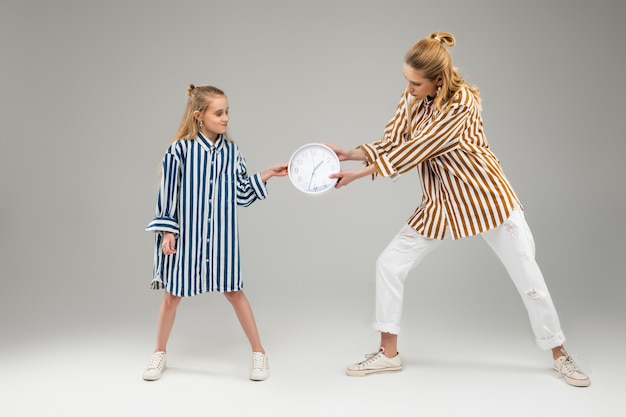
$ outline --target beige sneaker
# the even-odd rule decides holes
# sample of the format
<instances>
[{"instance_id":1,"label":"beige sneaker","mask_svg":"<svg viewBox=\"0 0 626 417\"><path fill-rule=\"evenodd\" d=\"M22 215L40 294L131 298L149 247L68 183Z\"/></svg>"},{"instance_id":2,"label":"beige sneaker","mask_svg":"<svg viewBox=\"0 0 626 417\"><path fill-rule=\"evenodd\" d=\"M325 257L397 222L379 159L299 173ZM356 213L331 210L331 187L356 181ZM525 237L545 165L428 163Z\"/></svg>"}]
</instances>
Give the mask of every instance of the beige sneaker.
<instances>
[{"instance_id":1,"label":"beige sneaker","mask_svg":"<svg viewBox=\"0 0 626 417\"><path fill-rule=\"evenodd\" d=\"M347 375L352 376L363 376L376 373L393 372L401 371L402 367L401 360L398 352L394 357L390 358L384 355L384 349L381 347L379 351L365 355L365 360L361 362L353 364L347 368Z\"/></svg>"},{"instance_id":2,"label":"beige sneaker","mask_svg":"<svg viewBox=\"0 0 626 417\"><path fill-rule=\"evenodd\" d=\"M145 369L142 376L144 380L151 381L158 380L161 376L166 367L166 352L161 351L159 352L154 352L151 357L150 360Z\"/></svg>"},{"instance_id":3,"label":"beige sneaker","mask_svg":"<svg viewBox=\"0 0 626 417\"><path fill-rule=\"evenodd\" d=\"M556 359L554 365L554 370L564 377L565 382L573 386L582 387L586 387L590 385L590 380L588 376L580 370L574 361L564 349L562 349L563 356Z\"/></svg>"},{"instance_id":4,"label":"beige sneaker","mask_svg":"<svg viewBox=\"0 0 626 417\"><path fill-rule=\"evenodd\" d=\"M270 373L269 365L269 361L266 355L260 352L252 352L252 359L251 368L250 372L249 379L255 381L262 381L268 378Z\"/></svg>"}]
</instances>

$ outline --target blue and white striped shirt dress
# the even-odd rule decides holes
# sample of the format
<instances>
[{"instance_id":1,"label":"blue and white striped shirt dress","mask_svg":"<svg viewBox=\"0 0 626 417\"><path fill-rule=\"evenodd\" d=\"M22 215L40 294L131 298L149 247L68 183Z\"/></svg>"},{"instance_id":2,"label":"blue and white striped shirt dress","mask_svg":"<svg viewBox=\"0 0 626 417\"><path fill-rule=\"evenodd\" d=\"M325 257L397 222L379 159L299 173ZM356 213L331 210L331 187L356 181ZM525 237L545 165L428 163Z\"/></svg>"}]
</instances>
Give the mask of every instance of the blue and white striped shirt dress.
<instances>
[{"instance_id":1,"label":"blue and white striped shirt dress","mask_svg":"<svg viewBox=\"0 0 626 417\"><path fill-rule=\"evenodd\" d=\"M155 232L154 264L151 289L164 289L173 295L183 297L197 295L206 292L225 292L241 290L243 286L241 276L239 242L236 206L248 206L257 200L267 198L267 188L259 173L248 177L246 163L236 144L219 135L214 144L200 134L195 140L177 140L168 147L163 160L163 171L155 216L145 230ZM173 232L177 238L175 255L164 255L161 246L163 232Z\"/></svg>"}]
</instances>

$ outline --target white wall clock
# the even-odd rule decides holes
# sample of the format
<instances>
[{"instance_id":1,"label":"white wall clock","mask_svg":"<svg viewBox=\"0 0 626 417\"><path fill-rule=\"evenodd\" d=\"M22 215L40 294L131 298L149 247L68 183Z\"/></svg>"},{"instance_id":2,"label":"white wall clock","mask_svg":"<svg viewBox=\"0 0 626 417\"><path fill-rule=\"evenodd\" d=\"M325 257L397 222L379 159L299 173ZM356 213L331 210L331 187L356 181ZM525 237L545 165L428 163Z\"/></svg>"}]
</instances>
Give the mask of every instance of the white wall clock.
<instances>
[{"instance_id":1,"label":"white wall clock","mask_svg":"<svg viewBox=\"0 0 626 417\"><path fill-rule=\"evenodd\" d=\"M298 148L292 155L288 164L288 171L290 180L295 187L302 192L312 195L319 195L328 191L334 187L337 182L337 178L329 178L329 175L340 171L340 162L338 157L334 151L329 147L320 143L309 143Z\"/></svg>"}]
</instances>

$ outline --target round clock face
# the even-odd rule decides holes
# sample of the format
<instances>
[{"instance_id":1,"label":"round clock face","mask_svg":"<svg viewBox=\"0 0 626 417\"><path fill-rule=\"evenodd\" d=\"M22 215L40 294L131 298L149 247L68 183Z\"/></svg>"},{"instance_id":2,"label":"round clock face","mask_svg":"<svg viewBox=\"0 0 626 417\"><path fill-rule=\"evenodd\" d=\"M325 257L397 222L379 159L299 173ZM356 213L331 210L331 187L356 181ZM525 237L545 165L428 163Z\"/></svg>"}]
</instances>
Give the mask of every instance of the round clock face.
<instances>
[{"instance_id":1,"label":"round clock face","mask_svg":"<svg viewBox=\"0 0 626 417\"><path fill-rule=\"evenodd\" d=\"M334 187L337 181L337 178L329 178L329 175L340 171L340 162L337 156L333 150L327 146L319 143L311 143L303 146L296 150L291 157L288 164L288 171L290 180L297 189L307 194L318 195L328 191Z\"/></svg>"}]
</instances>

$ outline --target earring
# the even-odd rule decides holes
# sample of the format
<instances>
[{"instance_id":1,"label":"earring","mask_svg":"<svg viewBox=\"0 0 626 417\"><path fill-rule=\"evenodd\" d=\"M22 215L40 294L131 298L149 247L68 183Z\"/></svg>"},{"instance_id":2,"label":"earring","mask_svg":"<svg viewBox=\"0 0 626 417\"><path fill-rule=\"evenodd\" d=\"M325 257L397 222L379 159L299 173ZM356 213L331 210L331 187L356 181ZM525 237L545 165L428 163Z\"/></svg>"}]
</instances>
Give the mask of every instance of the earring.
<instances>
[{"instance_id":1,"label":"earring","mask_svg":"<svg viewBox=\"0 0 626 417\"><path fill-rule=\"evenodd\" d=\"M201 120L199 123L199 127L202 128L203 124L203 123Z\"/></svg>"},{"instance_id":2,"label":"earring","mask_svg":"<svg viewBox=\"0 0 626 417\"><path fill-rule=\"evenodd\" d=\"M441 86L437 86L437 88L436 95L437 95L439 94L441 90Z\"/></svg>"}]
</instances>

